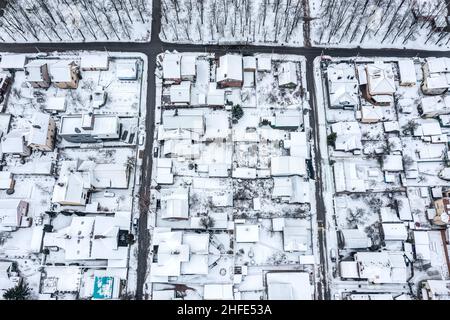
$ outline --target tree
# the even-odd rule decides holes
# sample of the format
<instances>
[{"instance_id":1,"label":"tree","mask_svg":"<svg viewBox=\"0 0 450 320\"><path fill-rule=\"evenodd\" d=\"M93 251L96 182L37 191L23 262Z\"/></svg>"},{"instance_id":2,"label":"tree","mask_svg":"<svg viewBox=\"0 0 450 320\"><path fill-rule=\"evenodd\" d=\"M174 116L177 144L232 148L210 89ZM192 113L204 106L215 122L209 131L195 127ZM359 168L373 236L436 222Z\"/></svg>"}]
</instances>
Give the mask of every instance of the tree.
<instances>
[{"instance_id":1,"label":"tree","mask_svg":"<svg viewBox=\"0 0 450 320\"><path fill-rule=\"evenodd\" d=\"M419 124L413 119L411 119L402 127L404 131L404 133L409 131L412 135L417 128L418 128Z\"/></svg>"},{"instance_id":2,"label":"tree","mask_svg":"<svg viewBox=\"0 0 450 320\"><path fill-rule=\"evenodd\" d=\"M337 139L337 134L334 132L330 134L327 137L327 144L331 146L335 147L336 137Z\"/></svg>"},{"instance_id":3,"label":"tree","mask_svg":"<svg viewBox=\"0 0 450 320\"><path fill-rule=\"evenodd\" d=\"M214 227L215 223L215 219L209 216L205 216L200 219L200 224L207 229Z\"/></svg>"},{"instance_id":4,"label":"tree","mask_svg":"<svg viewBox=\"0 0 450 320\"><path fill-rule=\"evenodd\" d=\"M232 114L233 122L235 123L240 119L241 119L244 113L242 107L238 104L232 107Z\"/></svg>"},{"instance_id":5,"label":"tree","mask_svg":"<svg viewBox=\"0 0 450 320\"><path fill-rule=\"evenodd\" d=\"M31 289L29 288L28 284L23 281L21 281L18 285L9 289L3 294L3 298L7 300L27 300L29 297L31 293Z\"/></svg>"}]
</instances>

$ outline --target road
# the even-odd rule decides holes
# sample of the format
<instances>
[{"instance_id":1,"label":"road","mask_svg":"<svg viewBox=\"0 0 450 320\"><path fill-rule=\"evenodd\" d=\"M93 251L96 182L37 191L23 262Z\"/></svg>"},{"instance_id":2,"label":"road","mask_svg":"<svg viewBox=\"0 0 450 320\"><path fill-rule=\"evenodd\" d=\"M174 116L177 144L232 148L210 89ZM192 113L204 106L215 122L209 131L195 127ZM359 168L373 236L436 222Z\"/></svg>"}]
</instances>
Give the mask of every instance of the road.
<instances>
[{"instance_id":1,"label":"road","mask_svg":"<svg viewBox=\"0 0 450 320\"><path fill-rule=\"evenodd\" d=\"M351 48L339 49L316 47L257 46L247 45L218 45L180 44L166 43L160 40L159 35L161 27L160 20L161 15L160 0L153 0L151 41L146 43L107 42L93 43L40 43L0 44L0 51L4 52L23 53L49 52L56 51L95 50L117 52L138 52L148 55L148 75L146 127L147 134L145 142L146 146L142 166L142 180L140 192L140 217L138 243L138 251L137 284L136 299L142 299L147 272L147 262L150 240L150 236L147 224L148 203L151 181L151 174L154 124L155 82L154 71L156 67L156 57L159 52L176 50L180 52L215 52L219 53L232 52L239 52L243 54L268 53L303 55L307 60L306 73L308 90L310 94L313 112L311 116L315 118L311 122L313 136L316 140L315 147L316 187L317 217L319 234L321 271L321 282L318 286L318 293L319 299L330 299L327 283L326 259L327 255L325 231L326 227L325 206L322 195L321 167L320 163L321 155L318 140L317 114L314 91L313 64L314 58L322 54L337 57L365 56L394 57L419 57L434 56L439 57L443 56L450 57L450 52L397 49L371 49Z\"/></svg>"}]
</instances>

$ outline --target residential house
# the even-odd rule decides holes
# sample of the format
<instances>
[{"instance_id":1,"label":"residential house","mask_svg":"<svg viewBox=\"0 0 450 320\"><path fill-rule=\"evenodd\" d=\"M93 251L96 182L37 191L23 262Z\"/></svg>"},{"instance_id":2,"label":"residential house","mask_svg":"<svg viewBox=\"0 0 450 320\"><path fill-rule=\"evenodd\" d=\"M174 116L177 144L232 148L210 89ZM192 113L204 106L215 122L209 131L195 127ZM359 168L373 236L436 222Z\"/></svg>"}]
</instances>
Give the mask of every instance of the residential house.
<instances>
[{"instance_id":1,"label":"residential house","mask_svg":"<svg viewBox=\"0 0 450 320\"><path fill-rule=\"evenodd\" d=\"M28 144L27 146L35 150L44 151L53 151L54 147L54 142L56 134L56 124L54 120L50 115L39 112L36 112L33 116L30 131L28 137Z\"/></svg>"},{"instance_id":2,"label":"residential house","mask_svg":"<svg viewBox=\"0 0 450 320\"><path fill-rule=\"evenodd\" d=\"M75 143L95 143L104 140L115 140L119 139L121 132L121 126L118 117L114 115L92 114L81 114L77 115L61 116L61 125L59 135L67 141Z\"/></svg>"},{"instance_id":3,"label":"residential house","mask_svg":"<svg viewBox=\"0 0 450 320\"><path fill-rule=\"evenodd\" d=\"M18 71L16 70L23 71L24 69L26 64L27 58L25 54L3 54L5 55L1 55L0 68L1 69L11 71Z\"/></svg>"},{"instance_id":4,"label":"residential house","mask_svg":"<svg viewBox=\"0 0 450 320\"><path fill-rule=\"evenodd\" d=\"M365 69L367 78L367 85L365 85L365 89L363 94L368 101L375 105L389 105L392 100L392 96L396 91L392 66L390 63L385 63L381 61L376 61L375 63L366 65Z\"/></svg>"},{"instance_id":5,"label":"residential house","mask_svg":"<svg viewBox=\"0 0 450 320\"><path fill-rule=\"evenodd\" d=\"M193 55L185 55L185 54L181 56L181 65L180 69L181 79L183 81L194 81L196 77L196 63L197 57Z\"/></svg>"},{"instance_id":6,"label":"residential house","mask_svg":"<svg viewBox=\"0 0 450 320\"><path fill-rule=\"evenodd\" d=\"M163 79L166 81L172 81L176 83L182 82L181 81L181 55L177 54L167 53L164 56L162 63Z\"/></svg>"},{"instance_id":7,"label":"residential house","mask_svg":"<svg viewBox=\"0 0 450 320\"><path fill-rule=\"evenodd\" d=\"M173 188L169 189L161 189L161 199L160 197L161 205L161 215L162 219L169 220L185 220L189 219L189 189L179 188Z\"/></svg>"},{"instance_id":8,"label":"residential house","mask_svg":"<svg viewBox=\"0 0 450 320\"><path fill-rule=\"evenodd\" d=\"M86 71L107 71L109 68L109 57L107 53L99 53L95 54L86 54L81 56L80 63L81 70Z\"/></svg>"},{"instance_id":9,"label":"residential house","mask_svg":"<svg viewBox=\"0 0 450 320\"><path fill-rule=\"evenodd\" d=\"M29 204L27 201L20 199L0 199L0 231L14 231L21 227L29 227L31 222L30 220L26 218L27 214L28 214Z\"/></svg>"},{"instance_id":10,"label":"residential house","mask_svg":"<svg viewBox=\"0 0 450 320\"><path fill-rule=\"evenodd\" d=\"M23 132L17 131L10 131L6 136L2 138L1 146L1 150L3 154L10 154L24 157L29 156L31 152L29 147L27 145Z\"/></svg>"},{"instance_id":11,"label":"residential house","mask_svg":"<svg viewBox=\"0 0 450 320\"><path fill-rule=\"evenodd\" d=\"M49 70L51 80L56 87L63 89L75 89L78 87L79 79L79 66L72 60L60 60L50 65Z\"/></svg>"},{"instance_id":12,"label":"residential house","mask_svg":"<svg viewBox=\"0 0 450 320\"><path fill-rule=\"evenodd\" d=\"M137 80L138 76L138 69L139 69L137 60L125 60L121 61L116 62L116 75L119 80L126 81L133 81Z\"/></svg>"},{"instance_id":13,"label":"residential house","mask_svg":"<svg viewBox=\"0 0 450 320\"><path fill-rule=\"evenodd\" d=\"M416 69L415 71L414 61L411 59L402 59L398 61L399 72L400 78L400 85L403 86L414 86L417 82Z\"/></svg>"},{"instance_id":14,"label":"residential house","mask_svg":"<svg viewBox=\"0 0 450 320\"><path fill-rule=\"evenodd\" d=\"M450 114L450 96L431 96L429 97L423 97L419 106L418 105L418 110L422 117L429 118L437 117L437 116Z\"/></svg>"},{"instance_id":15,"label":"residential house","mask_svg":"<svg viewBox=\"0 0 450 320\"><path fill-rule=\"evenodd\" d=\"M287 62L283 62L279 65L278 70L278 83L280 87L282 87L295 88L298 84L297 69L297 65L295 62L289 61Z\"/></svg>"},{"instance_id":16,"label":"residential house","mask_svg":"<svg viewBox=\"0 0 450 320\"><path fill-rule=\"evenodd\" d=\"M48 88L51 82L48 67L47 61L39 60L34 60L25 65L25 72L27 80L30 85L35 88Z\"/></svg>"},{"instance_id":17,"label":"residential house","mask_svg":"<svg viewBox=\"0 0 450 320\"><path fill-rule=\"evenodd\" d=\"M243 83L243 70L242 68L243 64L241 55L231 54L227 54L220 57L216 71L216 81L220 87L241 87Z\"/></svg>"},{"instance_id":18,"label":"residential house","mask_svg":"<svg viewBox=\"0 0 450 320\"><path fill-rule=\"evenodd\" d=\"M423 81L421 87L424 94L436 95L437 94L442 94L446 92L450 86L450 58L443 57L441 58L427 58L425 62L422 67L424 75Z\"/></svg>"},{"instance_id":19,"label":"residential house","mask_svg":"<svg viewBox=\"0 0 450 320\"><path fill-rule=\"evenodd\" d=\"M329 66L327 70L328 84L329 102L330 108L349 108L353 109L359 105L359 96L358 81L357 81L354 67L348 64L342 63Z\"/></svg>"}]
</instances>

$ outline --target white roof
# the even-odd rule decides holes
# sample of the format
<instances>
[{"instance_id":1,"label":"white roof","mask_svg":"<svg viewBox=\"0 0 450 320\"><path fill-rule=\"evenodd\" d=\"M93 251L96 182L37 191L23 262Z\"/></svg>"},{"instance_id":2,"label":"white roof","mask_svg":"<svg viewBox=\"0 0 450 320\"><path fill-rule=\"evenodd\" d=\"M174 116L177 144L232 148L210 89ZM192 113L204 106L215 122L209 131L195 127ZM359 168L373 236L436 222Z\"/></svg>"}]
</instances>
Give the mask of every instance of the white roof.
<instances>
[{"instance_id":1,"label":"white roof","mask_svg":"<svg viewBox=\"0 0 450 320\"><path fill-rule=\"evenodd\" d=\"M243 80L242 57L241 55L229 54L219 57L219 66L216 70L216 81L219 82L227 80L241 81Z\"/></svg>"},{"instance_id":2,"label":"white roof","mask_svg":"<svg viewBox=\"0 0 450 320\"><path fill-rule=\"evenodd\" d=\"M206 300L232 300L234 299L233 290L233 285L231 284L205 284L204 287L204 293L203 298Z\"/></svg>"},{"instance_id":3,"label":"white roof","mask_svg":"<svg viewBox=\"0 0 450 320\"><path fill-rule=\"evenodd\" d=\"M370 239L364 231L360 229L342 229L340 230L344 239L344 248L353 249L367 248L370 247L371 243Z\"/></svg>"},{"instance_id":4,"label":"white roof","mask_svg":"<svg viewBox=\"0 0 450 320\"><path fill-rule=\"evenodd\" d=\"M243 68L246 69L256 69L256 57L252 56L244 56L243 59Z\"/></svg>"},{"instance_id":5,"label":"white roof","mask_svg":"<svg viewBox=\"0 0 450 320\"><path fill-rule=\"evenodd\" d=\"M31 119L32 124L28 138L28 145L32 144L39 145L47 145L47 138L48 134L49 126L51 119L50 115L40 112L36 112L33 116L32 121Z\"/></svg>"},{"instance_id":6,"label":"white roof","mask_svg":"<svg viewBox=\"0 0 450 320\"><path fill-rule=\"evenodd\" d=\"M60 61L50 64L49 69L50 76L53 82L71 82L72 80L72 70L73 66L77 66L73 60L60 60Z\"/></svg>"},{"instance_id":7,"label":"white roof","mask_svg":"<svg viewBox=\"0 0 450 320\"><path fill-rule=\"evenodd\" d=\"M26 59L26 55L24 54L6 54L1 56L0 68L5 69L23 69L25 65Z\"/></svg>"},{"instance_id":8,"label":"white roof","mask_svg":"<svg viewBox=\"0 0 450 320\"><path fill-rule=\"evenodd\" d=\"M308 250L308 237L309 233L306 227L298 226L284 226L283 233L283 241L284 251L288 252L292 252L297 251L304 252Z\"/></svg>"},{"instance_id":9,"label":"white roof","mask_svg":"<svg viewBox=\"0 0 450 320\"><path fill-rule=\"evenodd\" d=\"M259 241L259 225L241 224L235 224L235 232L236 242L241 243L254 243Z\"/></svg>"},{"instance_id":10,"label":"white roof","mask_svg":"<svg viewBox=\"0 0 450 320\"><path fill-rule=\"evenodd\" d=\"M291 177L273 177L274 185L272 194L272 198L283 197L289 197L289 203L310 203L310 199L311 195L309 182L305 181L301 178L297 176Z\"/></svg>"},{"instance_id":11,"label":"white roof","mask_svg":"<svg viewBox=\"0 0 450 320\"><path fill-rule=\"evenodd\" d=\"M196 56L190 55L182 55L181 58L181 76L184 77L191 77L196 75Z\"/></svg>"},{"instance_id":12,"label":"white roof","mask_svg":"<svg viewBox=\"0 0 450 320\"><path fill-rule=\"evenodd\" d=\"M430 76L425 78L425 82L426 88L431 89L445 89L450 87L449 79L447 78L447 74L431 74Z\"/></svg>"},{"instance_id":13,"label":"white roof","mask_svg":"<svg viewBox=\"0 0 450 320\"><path fill-rule=\"evenodd\" d=\"M421 100L422 113L425 115L429 114L433 116L436 114L437 115L442 115L449 114L450 112L450 96L446 96L442 97L438 96L430 96L426 97L423 97Z\"/></svg>"},{"instance_id":14,"label":"white roof","mask_svg":"<svg viewBox=\"0 0 450 320\"><path fill-rule=\"evenodd\" d=\"M359 276L358 265L356 261L341 261L339 264L340 272L340 276L345 279L346 278L359 278Z\"/></svg>"},{"instance_id":15,"label":"white roof","mask_svg":"<svg viewBox=\"0 0 450 320\"><path fill-rule=\"evenodd\" d=\"M25 153L27 152L27 148L24 143L24 138L22 133L15 131L13 131L9 133L2 139L1 146L1 151L6 154L10 153L13 154L20 154Z\"/></svg>"},{"instance_id":16,"label":"white roof","mask_svg":"<svg viewBox=\"0 0 450 320\"><path fill-rule=\"evenodd\" d=\"M386 121L384 122L383 123L384 131L387 132L392 132L399 131L400 129L400 127L398 121Z\"/></svg>"},{"instance_id":17,"label":"white roof","mask_svg":"<svg viewBox=\"0 0 450 320\"><path fill-rule=\"evenodd\" d=\"M177 188L175 189L161 189L161 217L164 219L189 219L189 189Z\"/></svg>"},{"instance_id":18,"label":"white roof","mask_svg":"<svg viewBox=\"0 0 450 320\"><path fill-rule=\"evenodd\" d=\"M343 162L336 162L333 166L336 192L345 192L343 191L352 192L365 192L366 190L365 181L358 175L358 171L355 163L347 161Z\"/></svg>"},{"instance_id":19,"label":"white roof","mask_svg":"<svg viewBox=\"0 0 450 320\"><path fill-rule=\"evenodd\" d=\"M354 257L358 263L358 267L360 278L367 279L371 282L376 283L406 283L407 277L407 269L403 252L385 251L380 252L357 252Z\"/></svg>"},{"instance_id":20,"label":"white roof","mask_svg":"<svg viewBox=\"0 0 450 320\"><path fill-rule=\"evenodd\" d=\"M439 121L435 119L420 119L419 124L419 125L414 131L414 136L428 136L441 135L442 133L441 127Z\"/></svg>"},{"instance_id":21,"label":"white roof","mask_svg":"<svg viewBox=\"0 0 450 320\"><path fill-rule=\"evenodd\" d=\"M274 126L277 127L283 127L298 128L302 123L303 118L301 113L298 111L294 110L290 110L288 111L280 112L276 112L275 117Z\"/></svg>"},{"instance_id":22,"label":"white roof","mask_svg":"<svg viewBox=\"0 0 450 320\"><path fill-rule=\"evenodd\" d=\"M271 300L313 300L314 289L311 283L309 274L306 272L269 272L266 276L267 281L268 299Z\"/></svg>"},{"instance_id":23,"label":"white roof","mask_svg":"<svg viewBox=\"0 0 450 320\"><path fill-rule=\"evenodd\" d=\"M94 120L93 130L84 130L82 127L83 115L78 115L62 116L61 121L60 134L73 135L81 134L102 135L112 135L116 134L119 126L119 118L115 115L111 115L95 114L94 116L93 114ZM79 128L80 133L75 132L75 128Z\"/></svg>"},{"instance_id":24,"label":"white roof","mask_svg":"<svg viewBox=\"0 0 450 320\"><path fill-rule=\"evenodd\" d=\"M232 176L233 178L246 179L256 179L257 173L256 169L254 168L250 168L240 167L238 168L234 168L232 172Z\"/></svg>"},{"instance_id":25,"label":"white roof","mask_svg":"<svg viewBox=\"0 0 450 320\"><path fill-rule=\"evenodd\" d=\"M440 57L442 58L427 58L426 60L426 64L430 73L441 73L450 72L450 58L444 57Z\"/></svg>"},{"instance_id":26,"label":"white roof","mask_svg":"<svg viewBox=\"0 0 450 320\"><path fill-rule=\"evenodd\" d=\"M402 223L383 223L382 226L384 237L384 239L388 241L391 240L400 240L404 241L407 240L408 236L407 230L406 226Z\"/></svg>"},{"instance_id":27,"label":"white roof","mask_svg":"<svg viewBox=\"0 0 450 320\"><path fill-rule=\"evenodd\" d=\"M193 130L202 134L204 133L204 129L205 119L203 115L182 115L180 114L176 116L171 112L164 111L163 116L163 126L165 130L173 130L180 129Z\"/></svg>"},{"instance_id":28,"label":"white roof","mask_svg":"<svg viewBox=\"0 0 450 320\"><path fill-rule=\"evenodd\" d=\"M210 83L208 89L207 97L205 102L209 105L218 106L223 106L225 103L225 90L221 89L218 89L216 83Z\"/></svg>"},{"instance_id":29,"label":"white roof","mask_svg":"<svg viewBox=\"0 0 450 320\"><path fill-rule=\"evenodd\" d=\"M398 61L399 70L400 76L400 84L415 84L417 80L415 68L414 63L412 59L403 59Z\"/></svg>"},{"instance_id":30,"label":"white roof","mask_svg":"<svg viewBox=\"0 0 450 320\"><path fill-rule=\"evenodd\" d=\"M297 68L296 63L295 63L291 61L287 61L289 62L285 62L281 63L279 67L278 82L280 86L289 85L291 84L296 85L298 84L297 72Z\"/></svg>"},{"instance_id":31,"label":"white roof","mask_svg":"<svg viewBox=\"0 0 450 320\"><path fill-rule=\"evenodd\" d=\"M21 203L26 201L19 199L0 199L0 227L20 227L21 217L18 213L18 208Z\"/></svg>"},{"instance_id":32,"label":"white roof","mask_svg":"<svg viewBox=\"0 0 450 320\"><path fill-rule=\"evenodd\" d=\"M28 74L27 75L27 81L33 82L37 82L45 80L41 71L42 66L46 65L48 61L42 60L34 60L25 65L25 68Z\"/></svg>"},{"instance_id":33,"label":"white roof","mask_svg":"<svg viewBox=\"0 0 450 320\"><path fill-rule=\"evenodd\" d=\"M393 71L391 63L386 63L379 61L372 64L368 64L366 67L368 80L368 87L370 95L389 95L393 94L396 90Z\"/></svg>"},{"instance_id":34,"label":"white roof","mask_svg":"<svg viewBox=\"0 0 450 320\"><path fill-rule=\"evenodd\" d=\"M116 74L118 79L121 80L136 80L137 76L138 67L137 66L137 61L133 60L134 61L123 61L117 62L116 67Z\"/></svg>"},{"instance_id":35,"label":"white roof","mask_svg":"<svg viewBox=\"0 0 450 320\"><path fill-rule=\"evenodd\" d=\"M191 82L187 81L183 81L178 85L171 85L170 88L170 99L172 103L190 103L191 97Z\"/></svg>"},{"instance_id":36,"label":"white roof","mask_svg":"<svg viewBox=\"0 0 450 320\"><path fill-rule=\"evenodd\" d=\"M162 64L163 70L163 78L166 79L172 79L176 80L181 78L181 58L179 54L166 53L163 60Z\"/></svg>"},{"instance_id":37,"label":"white roof","mask_svg":"<svg viewBox=\"0 0 450 320\"><path fill-rule=\"evenodd\" d=\"M306 175L306 166L305 159L300 157L286 156L282 156L278 157L271 157L271 176L285 176L298 175L302 176Z\"/></svg>"},{"instance_id":38,"label":"white roof","mask_svg":"<svg viewBox=\"0 0 450 320\"><path fill-rule=\"evenodd\" d=\"M97 54L90 54L82 55L81 58L80 65L82 70L91 69L108 69L109 59L108 55L105 53L99 53Z\"/></svg>"},{"instance_id":39,"label":"white roof","mask_svg":"<svg viewBox=\"0 0 450 320\"><path fill-rule=\"evenodd\" d=\"M54 97L48 97L45 106L45 110L58 111L65 111L66 109L66 96L58 96Z\"/></svg>"},{"instance_id":40,"label":"white roof","mask_svg":"<svg viewBox=\"0 0 450 320\"><path fill-rule=\"evenodd\" d=\"M308 144L306 132L291 132L290 135L290 139L285 141L284 147L289 149L290 153L291 156L300 157L302 157L308 159L310 158L310 151L309 144Z\"/></svg>"},{"instance_id":41,"label":"white roof","mask_svg":"<svg viewBox=\"0 0 450 320\"><path fill-rule=\"evenodd\" d=\"M272 67L272 61L270 56L266 57L261 57L260 55L257 59L257 70L260 71L271 71Z\"/></svg>"}]
</instances>

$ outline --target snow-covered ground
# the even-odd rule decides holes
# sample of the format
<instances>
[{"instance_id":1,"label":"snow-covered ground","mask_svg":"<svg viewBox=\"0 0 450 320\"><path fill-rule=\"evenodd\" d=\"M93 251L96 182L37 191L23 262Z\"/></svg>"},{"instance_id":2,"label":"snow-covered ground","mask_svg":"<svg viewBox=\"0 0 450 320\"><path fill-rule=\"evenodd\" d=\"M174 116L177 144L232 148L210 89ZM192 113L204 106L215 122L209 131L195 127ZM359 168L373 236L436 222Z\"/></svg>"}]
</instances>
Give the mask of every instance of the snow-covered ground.
<instances>
[{"instance_id":1,"label":"snow-covered ground","mask_svg":"<svg viewBox=\"0 0 450 320\"><path fill-rule=\"evenodd\" d=\"M121 1L123 0L66 1L45 0L38 2L25 0L8 1L0 20L0 42L18 42L22 43L39 42L121 42L145 42L150 41L151 29L151 17L152 5L151 1L133 0Z\"/></svg>"},{"instance_id":2,"label":"snow-covered ground","mask_svg":"<svg viewBox=\"0 0 450 320\"><path fill-rule=\"evenodd\" d=\"M284 0L278 1L256 0L213 0L203 1L183 0L179 1L173 0L161 0L162 15L161 20L161 31L160 36L163 41L182 43L203 43L220 44L243 43L275 45L303 46L303 23L302 19L304 10L302 0Z\"/></svg>"}]
</instances>

